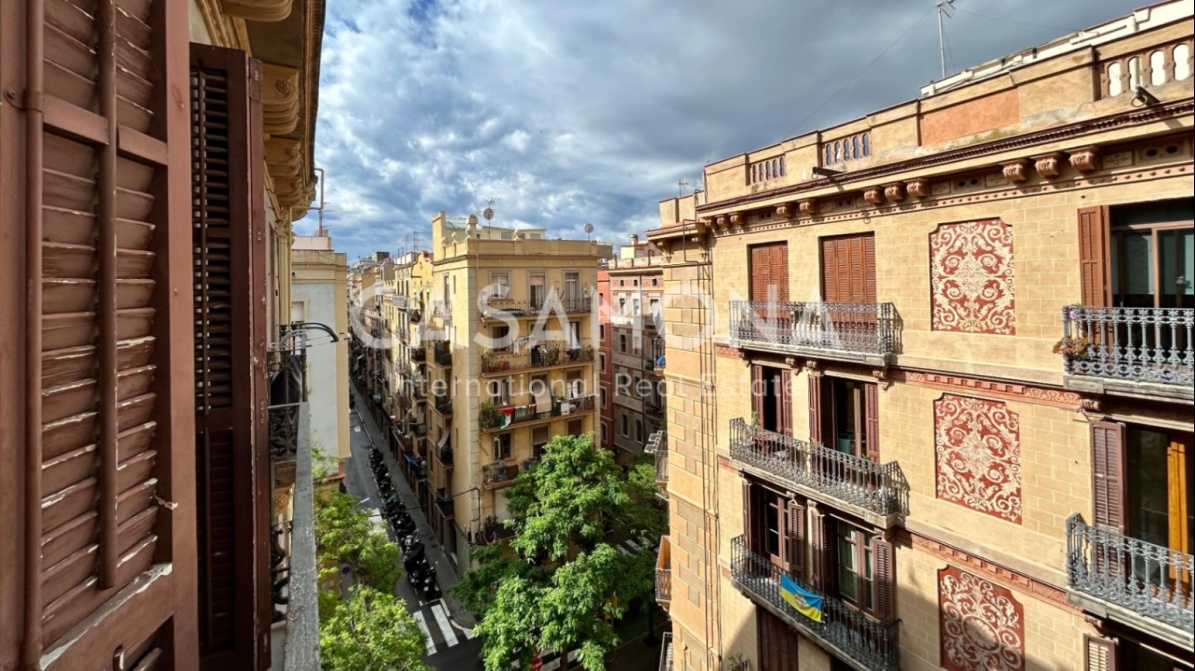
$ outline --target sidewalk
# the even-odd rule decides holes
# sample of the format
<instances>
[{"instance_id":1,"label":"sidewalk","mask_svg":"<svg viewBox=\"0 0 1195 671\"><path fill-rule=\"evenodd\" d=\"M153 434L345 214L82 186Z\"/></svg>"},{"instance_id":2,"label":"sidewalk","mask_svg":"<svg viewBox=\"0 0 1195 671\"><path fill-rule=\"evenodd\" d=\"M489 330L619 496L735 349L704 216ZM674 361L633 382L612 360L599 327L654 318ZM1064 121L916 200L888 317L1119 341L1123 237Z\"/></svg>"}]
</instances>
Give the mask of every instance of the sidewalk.
<instances>
[{"instance_id":1,"label":"sidewalk","mask_svg":"<svg viewBox=\"0 0 1195 671\"><path fill-rule=\"evenodd\" d=\"M421 508L414 493L401 473L398 465L386 447L386 439L367 409L366 400L358 393L355 384L350 383L356 406L352 414L353 424L361 427L361 431L351 430L351 442L354 454L367 454L370 445L376 445L383 456L395 488L410 514L417 524L419 533L424 543L428 559L433 563L442 595L442 601L447 606L451 620L459 627L465 630L472 630L476 624L475 618L451 592L460 578L427 520L425 511Z\"/></svg>"}]
</instances>

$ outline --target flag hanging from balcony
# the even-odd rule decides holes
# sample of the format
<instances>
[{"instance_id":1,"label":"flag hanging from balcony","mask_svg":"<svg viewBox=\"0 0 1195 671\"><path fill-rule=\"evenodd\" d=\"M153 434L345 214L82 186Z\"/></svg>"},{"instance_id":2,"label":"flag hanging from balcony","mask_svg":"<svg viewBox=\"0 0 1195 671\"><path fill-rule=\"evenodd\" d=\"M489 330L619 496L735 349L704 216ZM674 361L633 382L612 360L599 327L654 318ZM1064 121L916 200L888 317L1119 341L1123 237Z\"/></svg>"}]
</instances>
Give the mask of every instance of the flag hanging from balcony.
<instances>
[{"instance_id":1,"label":"flag hanging from balcony","mask_svg":"<svg viewBox=\"0 0 1195 671\"><path fill-rule=\"evenodd\" d=\"M511 425L513 419L514 407L507 407L502 410L502 425L498 428L505 428Z\"/></svg>"},{"instance_id":2,"label":"flag hanging from balcony","mask_svg":"<svg viewBox=\"0 0 1195 671\"><path fill-rule=\"evenodd\" d=\"M822 623L822 597L802 589L786 575L781 575L781 596L792 608L808 618L818 623Z\"/></svg>"}]
</instances>

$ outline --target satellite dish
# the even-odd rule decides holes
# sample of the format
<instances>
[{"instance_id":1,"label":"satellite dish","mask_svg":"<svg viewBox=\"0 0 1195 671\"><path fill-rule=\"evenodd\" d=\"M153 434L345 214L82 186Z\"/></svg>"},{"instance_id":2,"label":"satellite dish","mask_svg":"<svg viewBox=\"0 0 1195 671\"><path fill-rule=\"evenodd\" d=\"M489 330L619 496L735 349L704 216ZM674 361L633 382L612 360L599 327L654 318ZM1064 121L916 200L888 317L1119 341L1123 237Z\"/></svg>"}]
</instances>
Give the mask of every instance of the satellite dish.
<instances>
[{"instance_id":1,"label":"satellite dish","mask_svg":"<svg viewBox=\"0 0 1195 671\"><path fill-rule=\"evenodd\" d=\"M488 221L493 220L494 212L492 208L487 207L483 212L483 217Z\"/></svg>"},{"instance_id":2,"label":"satellite dish","mask_svg":"<svg viewBox=\"0 0 1195 671\"><path fill-rule=\"evenodd\" d=\"M593 225L589 223L586 223L584 227L584 231L585 231L587 235L592 233L594 229Z\"/></svg>"}]
</instances>

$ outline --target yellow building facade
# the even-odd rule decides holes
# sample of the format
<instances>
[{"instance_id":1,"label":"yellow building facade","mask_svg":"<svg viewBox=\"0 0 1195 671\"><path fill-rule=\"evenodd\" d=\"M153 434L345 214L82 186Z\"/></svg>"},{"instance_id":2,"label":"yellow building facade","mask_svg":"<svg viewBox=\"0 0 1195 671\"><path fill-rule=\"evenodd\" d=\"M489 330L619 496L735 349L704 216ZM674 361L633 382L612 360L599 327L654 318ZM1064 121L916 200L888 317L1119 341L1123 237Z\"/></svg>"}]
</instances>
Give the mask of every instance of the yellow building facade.
<instances>
[{"instance_id":1,"label":"yellow building facade","mask_svg":"<svg viewBox=\"0 0 1195 671\"><path fill-rule=\"evenodd\" d=\"M669 576L673 669L1190 669L1192 640L1192 219L1192 2L1170 2L928 85L917 101L705 166L705 191L660 203L660 227L648 235L664 252L670 532L661 550Z\"/></svg>"}]
</instances>

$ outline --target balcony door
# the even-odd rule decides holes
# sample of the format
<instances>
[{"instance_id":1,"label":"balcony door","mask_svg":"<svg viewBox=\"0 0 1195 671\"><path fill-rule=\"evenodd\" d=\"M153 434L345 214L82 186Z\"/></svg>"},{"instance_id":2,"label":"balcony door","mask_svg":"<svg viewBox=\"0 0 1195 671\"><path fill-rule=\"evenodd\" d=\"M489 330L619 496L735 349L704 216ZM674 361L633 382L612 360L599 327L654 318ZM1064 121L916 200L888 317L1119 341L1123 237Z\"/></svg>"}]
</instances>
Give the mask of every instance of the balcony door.
<instances>
[{"instance_id":1,"label":"balcony door","mask_svg":"<svg viewBox=\"0 0 1195 671\"><path fill-rule=\"evenodd\" d=\"M788 287L788 250L786 241L749 246L750 301L761 305L756 305L752 308L754 313L751 317L753 323L754 337L775 342L782 342L786 340L791 327L790 321L791 315L774 304L787 302L789 298Z\"/></svg>"},{"instance_id":2,"label":"balcony door","mask_svg":"<svg viewBox=\"0 0 1195 671\"><path fill-rule=\"evenodd\" d=\"M752 366L753 424L767 431L792 437L791 396L791 374L790 370L756 364Z\"/></svg>"},{"instance_id":3,"label":"balcony door","mask_svg":"<svg viewBox=\"0 0 1195 671\"><path fill-rule=\"evenodd\" d=\"M798 636L785 622L765 609L757 608L759 652L761 671L798 671Z\"/></svg>"}]
</instances>

